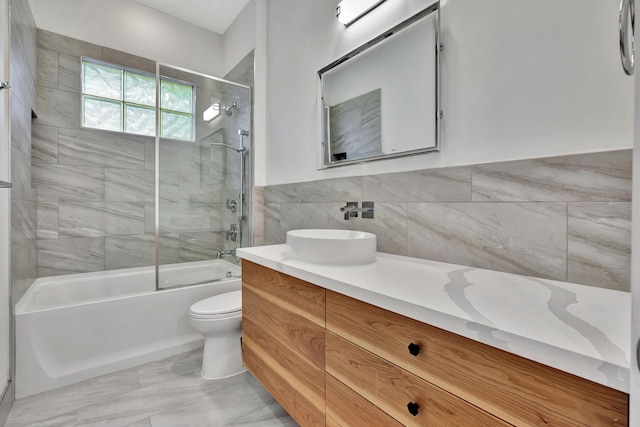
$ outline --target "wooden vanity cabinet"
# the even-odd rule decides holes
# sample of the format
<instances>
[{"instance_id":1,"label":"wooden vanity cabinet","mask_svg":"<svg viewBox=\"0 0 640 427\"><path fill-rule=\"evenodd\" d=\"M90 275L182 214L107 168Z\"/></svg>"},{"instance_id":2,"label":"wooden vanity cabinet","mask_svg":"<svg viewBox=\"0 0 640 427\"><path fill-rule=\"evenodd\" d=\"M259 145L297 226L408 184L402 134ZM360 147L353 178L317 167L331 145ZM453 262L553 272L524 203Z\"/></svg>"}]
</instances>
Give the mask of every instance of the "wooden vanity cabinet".
<instances>
[{"instance_id":1,"label":"wooden vanity cabinet","mask_svg":"<svg viewBox=\"0 0 640 427\"><path fill-rule=\"evenodd\" d=\"M301 426L362 427L415 425L484 427L499 426L627 426L629 395L569 374L322 288L245 260L243 266L243 359L246 367L269 391Z\"/></svg>"},{"instance_id":2,"label":"wooden vanity cabinet","mask_svg":"<svg viewBox=\"0 0 640 427\"><path fill-rule=\"evenodd\" d=\"M328 338L334 334L360 348L364 349L467 402L511 424L518 426L626 426L628 414L628 395L618 391L495 348L327 290L326 301ZM332 374L333 354L331 337L327 344L327 371ZM413 344L413 355L408 347Z\"/></svg>"},{"instance_id":3,"label":"wooden vanity cabinet","mask_svg":"<svg viewBox=\"0 0 640 427\"><path fill-rule=\"evenodd\" d=\"M325 426L325 289L244 260L242 264L242 329L242 345L244 365L265 387L293 418L302 426Z\"/></svg>"}]
</instances>

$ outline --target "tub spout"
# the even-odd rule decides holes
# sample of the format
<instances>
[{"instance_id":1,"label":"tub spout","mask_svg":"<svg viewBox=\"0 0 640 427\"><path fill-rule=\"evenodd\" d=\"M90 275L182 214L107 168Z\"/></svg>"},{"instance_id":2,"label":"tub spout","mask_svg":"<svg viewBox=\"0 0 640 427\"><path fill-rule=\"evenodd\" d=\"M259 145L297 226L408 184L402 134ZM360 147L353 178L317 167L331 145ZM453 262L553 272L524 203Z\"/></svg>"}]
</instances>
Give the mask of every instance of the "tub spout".
<instances>
[{"instance_id":1,"label":"tub spout","mask_svg":"<svg viewBox=\"0 0 640 427\"><path fill-rule=\"evenodd\" d=\"M236 250L234 249L230 249L232 250L225 250L217 252L217 259L220 259L225 256L236 256Z\"/></svg>"}]
</instances>

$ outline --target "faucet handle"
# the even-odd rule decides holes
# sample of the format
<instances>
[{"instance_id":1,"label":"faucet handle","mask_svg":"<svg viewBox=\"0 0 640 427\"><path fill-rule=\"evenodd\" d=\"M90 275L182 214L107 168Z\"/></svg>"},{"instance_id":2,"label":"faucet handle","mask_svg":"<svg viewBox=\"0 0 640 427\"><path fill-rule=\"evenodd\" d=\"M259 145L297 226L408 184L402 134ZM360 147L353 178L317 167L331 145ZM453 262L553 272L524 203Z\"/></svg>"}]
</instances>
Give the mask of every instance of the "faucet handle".
<instances>
[{"instance_id":1,"label":"faucet handle","mask_svg":"<svg viewBox=\"0 0 640 427\"><path fill-rule=\"evenodd\" d=\"M226 231L226 240L237 241L238 229L236 224L231 224L230 229Z\"/></svg>"},{"instance_id":2,"label":"faucet handle","mask_svg":"<svg viewBox=\"0 0 640 427\"><path fill-rule=\"evenodd\" d=\"M353 211L353 210L358 208L358 202L346 202L346 206L340 208L340 211L345 212L344 215L344 219L347 220L351 217L358 217L358 215L357 211Z\"/></svg>"}]
</instances>

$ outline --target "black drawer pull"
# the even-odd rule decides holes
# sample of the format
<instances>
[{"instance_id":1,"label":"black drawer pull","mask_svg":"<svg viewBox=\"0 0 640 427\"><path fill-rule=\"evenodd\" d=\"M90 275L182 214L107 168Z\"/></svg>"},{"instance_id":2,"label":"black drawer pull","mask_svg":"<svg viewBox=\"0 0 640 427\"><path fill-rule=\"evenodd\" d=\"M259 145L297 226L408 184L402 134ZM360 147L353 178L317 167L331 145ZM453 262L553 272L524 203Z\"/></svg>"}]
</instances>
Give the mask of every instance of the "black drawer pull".
<instances>
[{"instance_id":1,"label":"black drawer pull","mask_svg":"<svg viewBox=\"0 0 640 427\"><path fill-rule=\"evenodd\" d=\"M414 343L410 343L408 346L409 353L414 356L418 356L418 355L420 352L420 345Z\"/></svg>"},{"instance_id":2,"label":"black drawer pull","mask_svg":"<svg viewBox=\"0 0 640 427\"><path fill-rule=\"evenodd\" d=\"M417 416L419 412L419 406L418 404L413 402L409 402L407 405L407 406L409 413L413 415L413 416Z\"/></svg>"}]
</instances>

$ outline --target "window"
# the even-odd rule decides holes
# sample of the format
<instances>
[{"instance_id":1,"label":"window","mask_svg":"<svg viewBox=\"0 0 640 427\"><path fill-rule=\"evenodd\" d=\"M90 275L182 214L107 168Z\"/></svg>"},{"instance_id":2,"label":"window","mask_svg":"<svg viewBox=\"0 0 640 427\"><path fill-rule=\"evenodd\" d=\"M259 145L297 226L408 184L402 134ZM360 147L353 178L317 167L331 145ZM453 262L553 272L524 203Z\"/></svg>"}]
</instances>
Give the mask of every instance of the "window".
<instances>
[{"instance_id":1,"label":"window","mask_svg":"<svg viewBox=\"0 0 640 427\"><path fill-rule=\"evenodd\" d=\"M84 127L151 136L155 136L156 104L156 77L151 74L89 59L82 58L82 123ZM160 77L160 137L192 141L194 121L193 103L194 85L167 78Z\"/></svg>"}]
</instances>

